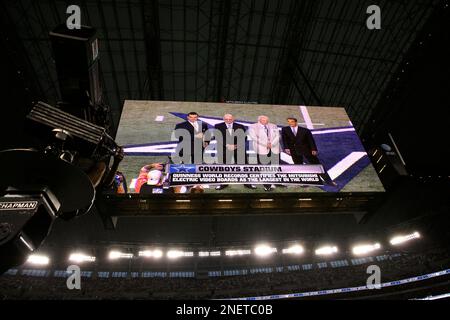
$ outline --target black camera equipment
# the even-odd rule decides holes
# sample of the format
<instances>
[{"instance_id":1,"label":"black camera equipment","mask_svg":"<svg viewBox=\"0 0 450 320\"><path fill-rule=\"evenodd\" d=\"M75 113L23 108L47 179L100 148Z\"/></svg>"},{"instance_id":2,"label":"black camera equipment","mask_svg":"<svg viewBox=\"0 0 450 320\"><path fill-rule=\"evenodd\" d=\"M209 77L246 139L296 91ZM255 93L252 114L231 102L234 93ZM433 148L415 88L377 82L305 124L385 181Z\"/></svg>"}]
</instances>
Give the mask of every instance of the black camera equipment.
<instances>
[{"instance_id":1,"label":"black camera equipment","mask_svg":"<svg viewBox=\"0 0 450 320\"><path fill-rule=\"evenodd\" d=\"M94 203L96 191L113 184L116 171L123 156L123 150L110 135L109 107L102 103L101 90L98 74L98 42L93 27L84 27L78 31L69 30L63 26L59 26L49 34L52 41L62 100L57 107L39 101L34 103L26 118L26 130L41 141L38 149L15 149L0 151L0 165L2 172L0 179L0 275L12 267L23 264L30 253L38 249L50 232L53 222L58 218L69 220L88 212ZM112 156L115 160L109 169L109 163Z\"/></svg>"}]
</instances>

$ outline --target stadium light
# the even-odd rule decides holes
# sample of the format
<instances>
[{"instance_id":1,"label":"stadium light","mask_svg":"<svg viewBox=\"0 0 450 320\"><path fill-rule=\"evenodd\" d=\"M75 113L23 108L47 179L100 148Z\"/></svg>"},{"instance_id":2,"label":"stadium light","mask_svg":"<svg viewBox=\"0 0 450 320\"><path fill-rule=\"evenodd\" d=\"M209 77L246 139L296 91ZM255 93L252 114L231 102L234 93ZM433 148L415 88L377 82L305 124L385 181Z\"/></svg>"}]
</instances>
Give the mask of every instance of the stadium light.
<instances>
[{"instance_id":1,"label":"stadium light","mask_svg":"<svg viewBox=\"0 0 450 320\"><path fill-rule=\"evenodd\" d=\"M48 256L40 255L30 255L27 260L28 263L35 265L48 265L50 260Z\"/></svg>"},{"instance_id":2,"label":"stadium light","mask_svg":"<svg viewBox=\"0 0 450 320\"><path fill-rule=\"evenodd\" d=\"M234 256L238 255L239 256L245 255L249 255L251 254L251 250L227 250L226 252L225 250L225 255L228 256Z\"/></svg>"},{"instance_id":3,"label":"stadium light","mask_svg":"<svg viewBox=\"0 0 450 320\"><path fill-rule=\"evenodd\" d=\"M183 252L181 251L175 250L171 250L167 252L167 257L170 259L175 259L183 256Z\"/></svg>"},{"instance_id":4,"label":"stadium light","mask_svg":"<svg viewBox=\"0 0 450 320\"><path fill-rule=\"evenodd\" d=\"M323 255L331 255L338 252L338 248L335 246L323 246L325 247L321 247L315 250L315 254L320 256Z\"/></svg>"},{"instance_id":5,"label":"stadium light","mask_svg":"<svg viewBox=\"0 0 450 320\"><path fill-rule=\"evenodd\" d=\"M162 257L163 256L163 252L161 250L157 249L153 250L149 250L139 251L138 255L140 256L138 257L153 258L158 259Z\"/></svg>"},{"instance_id":6,"label":"stadium light","mask_svg":"<svg viewBox=\"0 0 450 320\"><path fill-rule=\"evenodd\" d=\"M221 256L221 252L219 251L210 251L212 252L206 251L200 251L198 254L199 257L214 257Z\"/></svg>"},{"instance_id":7,"label":"stadium light","mask_svg":"<svg viewBox=\"0 0 450 320\"><path fill-rule=\"evenodd\" d=\"M414 233L407 235L396 236L391 239L390 242L391 245L399 245L412 240L420 238L422 236L418 233L420 232L414 232Z\"/></svg>"},{"instance_id":8,"label":"stadium light","mask_svg":"<svg viewBox=\"0 0 450 320\"><path fill-rule=\"evenodd\" d=\"M265 257L263 256L267 256L277 252L277 249L269 246L267 245L259 245L255 247L254 251L255 255Z\"/></svg>"},{"instance_id":9,"label":"stadium light","mask_svg":"<svg viewBox=\"0 0 450 320\"><path fill-rule=\"evenodd\" d=\"M89 256L82 253L72 253L69 257L69 261L77 263L90 262L94 262L96 261L96 257L92 256Z\"/></svg>"},{"instance_id":10,"label":"stadium light","mask_svg":"<svg viewBox=\"0 0 450 320\"><path fill-rule=\"evenodd\" d=\"M374 243L376 244L366 244L354 246L352 252L353 250L353 254L358 255L364 255L381 248L381 245L378 243Z\"/></svg>"},{"instance_id":11,"label":"stadium light","mask_svg":"<svg viewBox=\"0 0 450 320\"><path fill-rule=\"evenodd\" d=\"M109 255L109 259L111 260L124 259L131 259L135 256L131 253L124 253L117 251L110 251Z\"/></svg>"},{"instance_id":12,"label":"stadium light","mask_svg":"<svg viewBox=\"0 0 450 320\"><path fill-rule=\"evenodd\" d=\"M282 252L284 254L294 254L298 255L304 253L304 248L300 245L294 245L288 248L283 249Z\"/></svg>"},{"instance_id":13,"label":"stadium light","mask_svg":"<svg viewBox=\"0 0 450 320\"><path fill-rule=\"evenodd\" d=\"M169 250L167 253L167 258L172 259L176 259L182 257L191 257L195 254L192 252L187 252L176 250Z\"/></svg>"}]
</instances>

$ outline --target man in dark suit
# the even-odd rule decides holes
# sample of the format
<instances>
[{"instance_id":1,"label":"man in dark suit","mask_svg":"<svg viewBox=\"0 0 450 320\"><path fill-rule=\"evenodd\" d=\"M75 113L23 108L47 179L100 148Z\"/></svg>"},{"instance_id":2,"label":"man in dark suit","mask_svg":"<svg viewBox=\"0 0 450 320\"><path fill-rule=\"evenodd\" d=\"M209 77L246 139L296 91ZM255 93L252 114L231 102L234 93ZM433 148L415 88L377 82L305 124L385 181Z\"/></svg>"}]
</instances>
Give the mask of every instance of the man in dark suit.
<instances>
[{"instance_id":1,"label":"man in dark suit","mask_svg":"<svg viewBox=\"0 0 450 320\"><path fill-rule=\"evenodd\" d=\"M190 159L190 163L199 163L199 164L203 162L203 156L205 148L207 147L210 141L210 136L207 124L203 122L198 120L199 115L195 112L190 112L187 117L187 121L179 123L175 126L175 137L178 138L179 143L178 147L180 148L183 141L183 131L181 130L187 130L184 133L188 132L190 143L190 155L184 155L182 147L179 151L179 156L183 158L184 156ZM201 153L194 157L196 151L198 154L201 150ZM185 145L183 146L188 147L189 145ZM194 150L197 148L199 150Z\"/></svg>"},{"instance_id":2,"label":"man in dark suit","mask_svg":"<svg viewBox=\"0 0 450 320\"><path fill-rule=\"evenodd\" d=\"M247 149L246 129L243 125L234 122L234 117L230 114L225 114L223 118L224 122L215 125L215 134L217 143L216 150L219 164L244 164L248 163ZM229 185L218 185L215 190L221 190L227 187ZM245 187L252 189L256 189L256 186L246 184Z\"/></svg>"},{"instance_id":3,"label":"man in dark suit","mask_svg":"<svg viewBox=\"0 0 450 320\"><path fill-rule=\"evenodd\" d=\"M284 151L292 157L294 164L303 164L305 157L307 162L311 164L321 164L317 157L318 153L316 145L311 132L309 129L298 126L297 119L295 118L288 118L286 122L290 125L282 128L282 139L284 147Z\"/></svg>"},{"instance_id":4,"label":"man in dark suit","mask_svg":"<svg viewBox=\"0 0 450 320\"><path fill-rule=\"evenodd\" d=\"M318 150L311 132L309 129L299 126L296 118L287 118L288 126L282 128L282 139L285 152L292 157L294 164L303 164L305 159L310 164L320 164L320 161L317 156L318 154ZM330 184L336 187L336 183L331 180L327 173L325 179Z\"/></svg>"}]
</instances>

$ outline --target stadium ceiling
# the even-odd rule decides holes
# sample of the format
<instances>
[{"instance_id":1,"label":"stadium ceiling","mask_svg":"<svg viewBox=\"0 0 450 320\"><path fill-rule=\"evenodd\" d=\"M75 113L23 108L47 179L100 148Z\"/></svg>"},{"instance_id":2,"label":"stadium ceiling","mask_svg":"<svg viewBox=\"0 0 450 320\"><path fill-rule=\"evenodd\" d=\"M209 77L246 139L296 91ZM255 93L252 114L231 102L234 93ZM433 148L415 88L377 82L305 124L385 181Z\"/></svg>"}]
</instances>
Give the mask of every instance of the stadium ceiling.
<instances>
[{"instance_id":1,"label":"stadium ceiling","mask_svg":"<svg viewBox=\"0 0 450 320\"><path fill-rule=\"evenodd\" d=\"M67 19L66 8L73 3L81 6L82 24L97 27L100 41L101 73L107 101L111 106L115 120L119 117L124 99L200 101L241 101L276 104L344 106L359 131L363 129L389 81L439 1L435 0L408 1L404 0L376 1L381 9L381 30L369 30L366 25L367 9L374 1L284 0L225 0L219 1L197 0L124 1L114 0L95 1L85 0L71 2L54 0L37 1L25 0L5 0L0 6L2 20L18 45L9 52L17 58L23 57L22 66L27 65L29 73L36 79L39 95L53 103L58 94L55 68L48 34L53 28Z\"/></svg>"}]
</instances>

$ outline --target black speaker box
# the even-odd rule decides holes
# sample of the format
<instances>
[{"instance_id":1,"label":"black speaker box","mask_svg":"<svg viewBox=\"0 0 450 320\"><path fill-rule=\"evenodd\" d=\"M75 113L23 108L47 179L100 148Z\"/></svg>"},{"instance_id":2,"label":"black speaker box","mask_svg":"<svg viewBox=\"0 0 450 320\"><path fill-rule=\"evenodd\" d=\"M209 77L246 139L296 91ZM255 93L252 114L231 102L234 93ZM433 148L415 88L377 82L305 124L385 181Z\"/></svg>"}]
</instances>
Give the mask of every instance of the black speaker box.
<instances>
[{"instance_id":1,"label":"black speaker box","mask_svg":"<svg viewBox=\"0 0 450 320\"><path fill-rule=\"evenodd\" d=\"M86 106L90 100L94 104L100 104L102 99L101 88L99 77L99 54L98 39L96 35L96 29L88 26L83 26L79 29L70 30L64 25L60 25L50 32L50 37L52 45L61 95L62 101L72 106L82 105Z\"/></svg>"}]
</instances>

